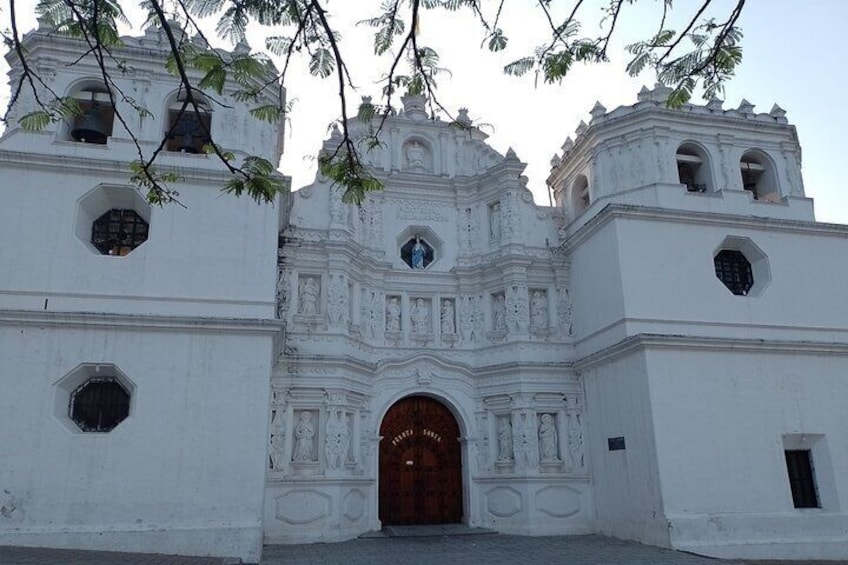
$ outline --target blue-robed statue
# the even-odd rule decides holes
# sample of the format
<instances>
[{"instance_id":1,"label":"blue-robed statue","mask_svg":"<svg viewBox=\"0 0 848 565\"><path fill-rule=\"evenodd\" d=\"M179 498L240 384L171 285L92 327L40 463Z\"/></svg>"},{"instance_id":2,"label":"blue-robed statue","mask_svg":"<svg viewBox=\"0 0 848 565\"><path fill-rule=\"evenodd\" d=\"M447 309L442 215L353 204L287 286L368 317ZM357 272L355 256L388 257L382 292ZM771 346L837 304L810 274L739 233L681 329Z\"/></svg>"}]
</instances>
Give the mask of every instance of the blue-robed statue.
<instances>
[{"instance_id":1,"label":"blue-robed statue","mask_svg":"<svg viewBox=\"0 0 848 565\"><path fill-rule=\"evenodd\" d=\"M424 245L421 243L420 238L416 235L416 241L411 250L411 261L413 269L424 269L424 258L426 250Z\"/></svg>"}]
</instances>

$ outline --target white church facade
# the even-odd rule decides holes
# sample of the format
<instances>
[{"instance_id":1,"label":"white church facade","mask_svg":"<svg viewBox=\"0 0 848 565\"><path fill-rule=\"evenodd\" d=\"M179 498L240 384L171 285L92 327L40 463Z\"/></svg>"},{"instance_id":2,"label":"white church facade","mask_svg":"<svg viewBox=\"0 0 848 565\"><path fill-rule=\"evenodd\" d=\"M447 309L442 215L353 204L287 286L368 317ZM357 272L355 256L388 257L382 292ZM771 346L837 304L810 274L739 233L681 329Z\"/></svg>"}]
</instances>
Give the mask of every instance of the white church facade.
<instances>
[{"instance_id":1,"label":"white church facade","mask_svg":"<svg viewBox=\"0 0 848 565\"><path fill-rule=\"evenodd\" d=\"M608 111L599 104L550 164L555 206L536 205L516 154L495 152L462 109L455 126L429 117L421 97L409 96L382 126L382 145L363 157L384 188L355 207L323 176L271 206L219 194L227 179L214 159L196 151L206 127L225 150L279 160L283 128L254 121L230 92L196 124L176 123L181 91L161 66L167 44L156 30L123 41L129 72L117 79L122 90L154 112L135 125L142 148L164 147L159 166L179 172L179 205L151 206L127 181L135 143L110 117L111 98L91 60L65 67L77 51L76 43L39 29L26 36L26 47L55 92L80 99L86 115L32 133L10 122L0 142L0 444L0 543L226 556L257 562L264 544L347 540L388 525L455 522L522 535L602 534L719 557L836 558L848 554L848 302L842 298L848 227L815 222L812 201L803 194L798 136L779 107L759 114L749 102L728 110L720 102L667 109L665 89L642 90L635 104ZM11 111L14 118L34 109L35 99L23 97ZM334 152L341 135L334 131L321 150ZM11 81L20 77L20 63L10 54ZM371 125L351 121L354 137Z\"/></svg>"}]
</instances>

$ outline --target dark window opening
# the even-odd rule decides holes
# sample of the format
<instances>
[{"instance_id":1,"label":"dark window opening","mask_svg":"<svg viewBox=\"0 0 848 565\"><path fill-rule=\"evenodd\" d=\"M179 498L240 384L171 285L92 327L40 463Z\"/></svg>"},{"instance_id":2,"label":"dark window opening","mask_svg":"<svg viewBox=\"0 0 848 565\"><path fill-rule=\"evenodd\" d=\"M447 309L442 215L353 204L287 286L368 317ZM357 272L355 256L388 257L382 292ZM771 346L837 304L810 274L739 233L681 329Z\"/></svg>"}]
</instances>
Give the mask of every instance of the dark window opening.
<instances>
[{"instance_id":1,"label":"dark window opening","mask_svg":"<svg viewBox=\"0 0 848 565\"><path fill-rule=\"evenodd\" d=\"M74 117L70 133L71 138L82 143L97 144L104 145L112 134L114 118L114 109L108 101L98 100L98 92L90 91L90 100L79 100L81 113Z\"/></svg>"},{"instance_id":2,"label":"dark window opening","mask_svg":"<svg viewBox=\"0 0 848 565\"><path fill-rule=\"evenodd\" d=\"M102 254L124 256L147 240L149 227L146 221L133 210L112 209L95 220L92 226L92 243Z\"/></svg>"},{"instance_id":3,"label":"dark window opening","mask_svg":"<svg viewBox=\"0 0 848 565\"><path fill-rule=\"evenodd\" d=\"M114 377L91 378L74 391L70 400L69 414L72 420L85 432L109 432L128 417L130 398L129 394Z\"/></svg>"},{"instance_id":4,"label":"dark window opening","mask_svg":"<svg viewBox=\"0 0 848 565\"><path fill-rule=\"evenodd\" d=\"M793 501L795 508L819 508L820 506L817 494L810 450L785 450L785 456L787 469Z\"/></svg>"},{"instance_id":5,"label":"dark window opening","mask_svg":"<svg viewBox=\"0 0 848 565\"><path fill-rule=\"evenodd\" d=\"M716 276L733 294L743 296L747 295L753 285L754 281L751 264L741 251L735 250L722 250L714 257L714 263Z\"/></svg>"},{"instance_id":6,"label":"dark window opening","mask_svg":"<svg viewBox=\"0 0 848 565\"><path fill-rule=\"evenodd\" d=\"M434 259L434 254L432 246L419 236L416 236L403 245L401 249L401 258L408 266L414 269L425 269ZM415 246L420 244L420 248Z\"/></svg>"},{"instance_id":7,"label":"dark window opening","mask_svg":"<svg viewBox=\"0 0 848 565\"><path fill-rule=\"evenodd\" d=\"M204 146L210 143L211 123L211 115L204 112L197 113L189 105L184 111L174 110L169 111L170 119L166 147L167 151L199 154L204 152Z\"/></svg>"},{"instance_id":8,"label":"dark window opening","mask_svg":"<svg viewBox=\"0 0 848 565\"><path fill-rule=\"evenodd\" d=\"M688 192L705 192L707 188L707 185L696 181L696 166L690 163L678 161L678 168L679 182L685 185Z\"/></svg>"}]
</instances>

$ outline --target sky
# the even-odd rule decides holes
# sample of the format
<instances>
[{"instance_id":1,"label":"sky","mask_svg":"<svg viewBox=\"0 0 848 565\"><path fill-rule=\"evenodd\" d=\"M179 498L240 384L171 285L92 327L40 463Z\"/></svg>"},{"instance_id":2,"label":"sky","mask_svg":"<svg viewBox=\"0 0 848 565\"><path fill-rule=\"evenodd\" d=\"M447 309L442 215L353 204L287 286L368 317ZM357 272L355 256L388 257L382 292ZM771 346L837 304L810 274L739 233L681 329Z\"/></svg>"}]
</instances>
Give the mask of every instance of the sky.
<instances>
[{"instance_id":1,"label":"sky","mask_svg":"<svg viewBox=\"0 0 848 565\"><path fill-rule=\"evenodd\" d=\"M550 202L545 180L550 168L548 161L582 120L589 121L589 111L598 100L609 110L634 103L641 85L653 86L654 78L648 72L634 78L624 72L628 58L623 46L653 32L661 4L658 0L644 0L624 6L608 64L577 65L560 84L537 84L532 75L519 78L503 75L502 66L531 52L543 39L544 22L533 0L511 0L501 19L510 42L506 51L495 55L481 48L483 33L464 12L424 11L420 20L421 44L431 45L441 54L441 65L451 71L440 78L437 91L440 101L452 113L466 106L472 119L490 136L488 142L502 154L511 146L527 165L528 185L540 205ZM806 195L815 199L817 220L848 224L848 194L832 164L847 161L848 106L842 103L848 89L848 34L843 33L848 17L848 0L748 0L739 23L743 31L743 63L724 91L725 108L736 108L743 98L756 105L756 111L768 112L775 102L787 111L787 119L797 127L803 153L803 172ZM294 101L285 139L286 149L279 169L291 177L294 190L312 182L316 168L315 157L332 122L340 116L335 76L321 80L308 75L305 61L298 62L290 69L286 84L289 99ZM373 56L372 29L354 24L377 11L378 0L325 0L333 20L340 32L345 56L356 88L347 95L354 110L364 94L379 98L381 87L377 82L388 67L388 60ZM599 35L599 0L580 8L585 35ZM32 29L34 0L17 0L21 29ZM672 20L680 20L702 4L697 0L676 0ZM247 41L255 48L263 47L263 30L250 28ZM716 0L715 16L724 16L734 0ZM573 3L554 0L553 5L562 12ZM0 88L0 105L8 101L8 87ZM0 18L8 15L5 1ZM2 62L0 72L8 71Z\"/></svg>"}]
</instances>

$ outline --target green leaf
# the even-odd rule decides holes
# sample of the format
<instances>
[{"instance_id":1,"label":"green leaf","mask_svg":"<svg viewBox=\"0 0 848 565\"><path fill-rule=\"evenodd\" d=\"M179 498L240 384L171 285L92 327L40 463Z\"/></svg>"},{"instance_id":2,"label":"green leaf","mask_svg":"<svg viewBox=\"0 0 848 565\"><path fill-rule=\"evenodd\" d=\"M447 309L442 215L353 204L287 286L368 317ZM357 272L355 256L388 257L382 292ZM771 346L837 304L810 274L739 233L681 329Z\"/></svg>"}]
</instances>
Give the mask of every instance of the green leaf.
<instances>
[{"instance_id":1,"label":"green leaf","mask_svg":"<svg viewBox=\"0 0 848 565\"><path fill-rule=\"evenodd\" d=\"M52 122L52 116L49 112L42 110L38 110L26 114L20 118L19 123L24 130L31 131L41 131Z\"/></svg>"},{"instance_id":2,"label":"green leaf","mask_svg":"<svg viewBox=\"0 0 848 565\"><path fill-rule=\"evenodd\" d=\"M276 123L284 113L283 109L280 106L272 104L268 104L250 109L249 112L253 117L266 122L272 123Z\"/></svg>"},{"instance_id":3,"label":"green leaf","mask_svg":"<svg viewBox=\"0 0 848 565\"><path fill-rule=\"evenodd\" d=\"M504 68L504 73L513 76L521 76L527 73L533 68L535 61L534 57L524 57L506 65Z\"/></svg>"},{"instance_id":4,"label":"green leaf","mask_svg":"<svg viewBox=\"0 0 848 565\"><path fill-rule=\"evenodd\" d=\"M329 49L320 46L313 51L309 65L309 69L311 74L322 78L326 78L331 75L335 67L335 61Z\"/></svg>"},{"instance_id":5,"label":"green leaf","mask_svg":"<svg viewBox=\"0 0 848 565\"><path fill-rule=\"evenodd\" d=\"M508 40L506 36L503 35L503 31L500 29L496 29L489 37L488 45L488 49L493 52L497 52L502 50L506 48Z\"/></svg>"},{"instance_id":6,"label":"green leaf","mask_svg":"<svg viewBox=\"0 0 848 565\"><path fill-rule=\"evenodd\" d=\"M569 50L550 53L545 56L542 62L542 67L546 83L560 82L564 78L570 69L573 62L573 55Z\"/></svg>"}]
</instances>

